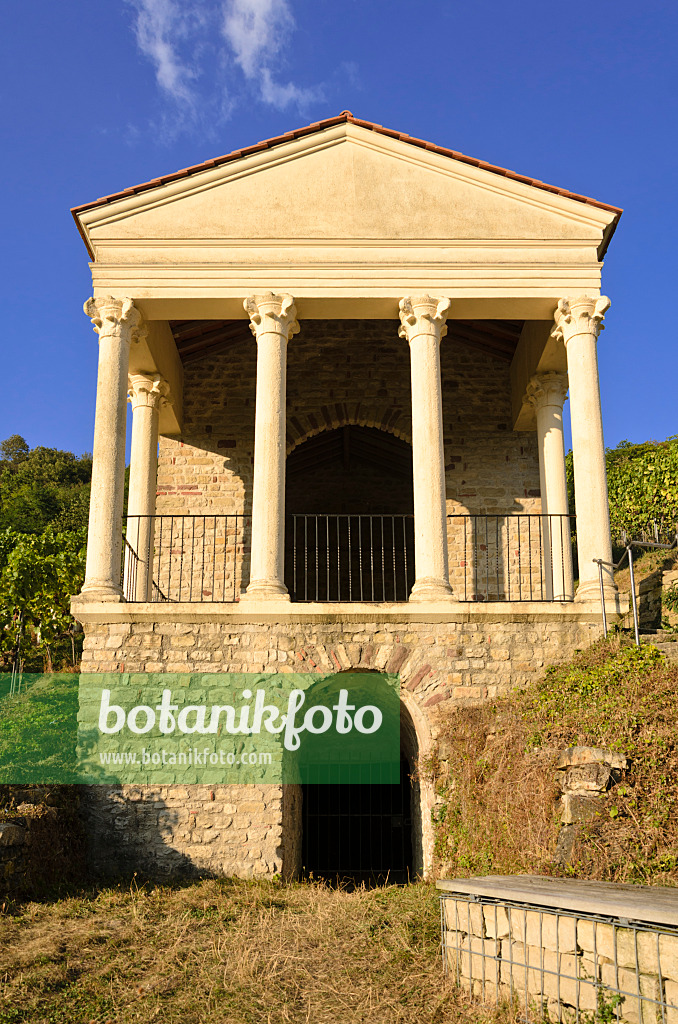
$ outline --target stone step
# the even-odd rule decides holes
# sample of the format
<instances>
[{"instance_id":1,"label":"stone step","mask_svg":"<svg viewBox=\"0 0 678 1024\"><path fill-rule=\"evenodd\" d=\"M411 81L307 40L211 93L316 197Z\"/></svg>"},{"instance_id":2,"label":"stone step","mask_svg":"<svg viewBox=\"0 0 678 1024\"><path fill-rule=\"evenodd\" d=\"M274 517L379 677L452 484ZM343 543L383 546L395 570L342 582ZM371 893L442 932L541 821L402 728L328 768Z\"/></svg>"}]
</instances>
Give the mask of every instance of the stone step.
<instances>
[{"instance_id":1,"label":"stone step","mask_svg":"<svg viewBox=\"0 0 678 1024\"><path fill-rule=\"evenodd\" d=\"M656 635L641 635L640 638L641 643L650 643L654 646L670 661L678 662L678 634L670 634L657 631Z\"/></svg>"}]
</instances>

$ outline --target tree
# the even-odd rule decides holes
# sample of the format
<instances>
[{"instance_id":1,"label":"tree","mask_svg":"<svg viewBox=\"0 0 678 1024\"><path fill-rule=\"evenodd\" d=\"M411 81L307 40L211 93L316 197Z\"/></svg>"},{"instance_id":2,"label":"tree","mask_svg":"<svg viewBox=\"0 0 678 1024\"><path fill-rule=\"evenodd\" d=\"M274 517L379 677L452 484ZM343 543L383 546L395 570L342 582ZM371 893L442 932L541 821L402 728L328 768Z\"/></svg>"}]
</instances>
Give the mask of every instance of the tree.
<instances>
[{"instance_id":1,"label":"tree","mask_svg":"<svg viewBox=\"0 0 678 1024\"><path fill-rule=\"evenodd\" d=\"M623 440L614 448L605 450L611 527L613 540L620 541L623 535L639 537L641 533L656 524L661 531L668 532L675 530L678 519L678 436L672 436L663 441L653 440L636 444ZM566 458L570 511L575 512L575 501L572 452Z\"/></svg>"},{"instance_id":2,"label":"tree","mask_svg":"<svg viewBox=\"0 0 678 1024\"><path fill-rule=\"evenodd\" d=\"M1 443L0 449L9 455L0 465L0 528L13 529L23 533L40 533L52 522L57 528L78 529L86 525L89 499L89 482L91 478L91 456L87 454L77 457L73 453L39 446L30 451L24 439L16 435Z\"/></svg>"},{"instance_id":3,"label":"tree","mask_svg":"<svg viewBox=\"0 0 678 1024\"><path fill-rule=\"evenodd\" d=\"M14 467L26 459L30 451L28 443L21 435L15 434L0 443L0 455L2 460L11 463Z\"/></svg>"}]
</instances>

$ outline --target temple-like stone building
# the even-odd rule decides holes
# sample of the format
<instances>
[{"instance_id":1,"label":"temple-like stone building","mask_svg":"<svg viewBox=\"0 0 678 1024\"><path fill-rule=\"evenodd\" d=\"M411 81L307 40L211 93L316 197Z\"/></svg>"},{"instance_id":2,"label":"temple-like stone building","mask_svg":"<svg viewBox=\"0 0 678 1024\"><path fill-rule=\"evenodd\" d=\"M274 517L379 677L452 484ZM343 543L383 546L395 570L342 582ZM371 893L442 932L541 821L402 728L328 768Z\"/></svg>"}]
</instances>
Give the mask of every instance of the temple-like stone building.
<instances>
[{"instance_id":1,"label":"temple-like stone building","mask_svg":"<svg viewBox=\"0 0 678 1024\"><path fill-rule=\"evenodd\" d=\"M102 870L198 871L252 875L392 872L391 878L432 870L431 784L413 771L455 728L455 708L505 693L600 635L602 592L611 619L623 611L612 577L593 560L612 561L597 364L597 342L609 301L601 295L602 260L621 213L617 208L343 114L78 207L73 212L91 258L93 297L84 305L100 341L87 574L72 610L86 630L83 670L90 672L313 672L324 678L348 670L399 673L401 681L403 774L400 787L365 787L360 807L339 792L328 803L306 786L94 787L89 793L94 859ZM562 413L569 387L577 525L568 516ZM123 524L127 399L133 409L128 514ZM349 846L327 840L337 823Z\"/></svg>"}]
</instances>

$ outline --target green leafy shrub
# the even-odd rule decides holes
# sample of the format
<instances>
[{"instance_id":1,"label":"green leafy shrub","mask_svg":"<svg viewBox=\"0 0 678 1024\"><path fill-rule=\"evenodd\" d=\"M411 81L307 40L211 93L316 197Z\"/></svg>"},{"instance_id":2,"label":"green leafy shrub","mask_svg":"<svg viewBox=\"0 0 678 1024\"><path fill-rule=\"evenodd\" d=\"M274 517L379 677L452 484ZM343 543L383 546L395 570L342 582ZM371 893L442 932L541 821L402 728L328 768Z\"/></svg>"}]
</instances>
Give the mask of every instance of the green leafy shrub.
<instances>
[{"instance_id":1,"label":"green leafy shrub","mask_svg":"<svg viewBox=\"0 0 678 1024\"><path fill-rule=\"evenodd\" d=\"M663 441L651 441L635 444L625 440L606 452L606 462L611 525L613 539L619 540L625 532L628 536L637 536L655 522L660 529L670 532L678 519L678 434ZM575 511L575 502L572 452L567 455L567 474L571 512Z\"/></svg>"}]
</instances>

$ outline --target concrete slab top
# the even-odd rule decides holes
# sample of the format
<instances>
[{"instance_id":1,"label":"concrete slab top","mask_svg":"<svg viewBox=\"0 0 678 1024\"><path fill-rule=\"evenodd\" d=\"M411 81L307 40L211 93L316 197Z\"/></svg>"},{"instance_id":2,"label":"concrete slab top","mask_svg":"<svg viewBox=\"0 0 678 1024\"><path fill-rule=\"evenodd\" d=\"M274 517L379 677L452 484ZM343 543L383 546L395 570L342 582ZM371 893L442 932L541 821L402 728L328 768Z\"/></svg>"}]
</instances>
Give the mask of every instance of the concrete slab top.
<instances>
[{"instance_id":1,"label":"concrete slab top","mask_svg":"<svg viewBox=\"0 0 678 1024\"><path fill-rule=\"evenodd\" d=\"M463 879L442 879L435 884L445 894L471 895L516 903L528 903L547 908L587 913L678 927L678 888L623 884L528 875L488 876Z\"/></svg>"},{"instance_id":2,"label":"concrete slab top","mask_svg":"<svg viewBox=\"0 0 678 1024\"><path fill-rule=\"evenodd\" d=\"M314 623L318 624L384 622L464 623L469 622L602 622L600 601L564 602L490 602L468 603L451 600L420 603L298 603L274 601L222 603L213 602L179 603L171 602L134 603L89 601L78 595L71 600L71 613L82 624L124 622L179 622L183 623L222 622L236 626L245 623ZM626 603L620 598L605 606L611 621L628 610Z\"/></svg>"}]
</instances>

